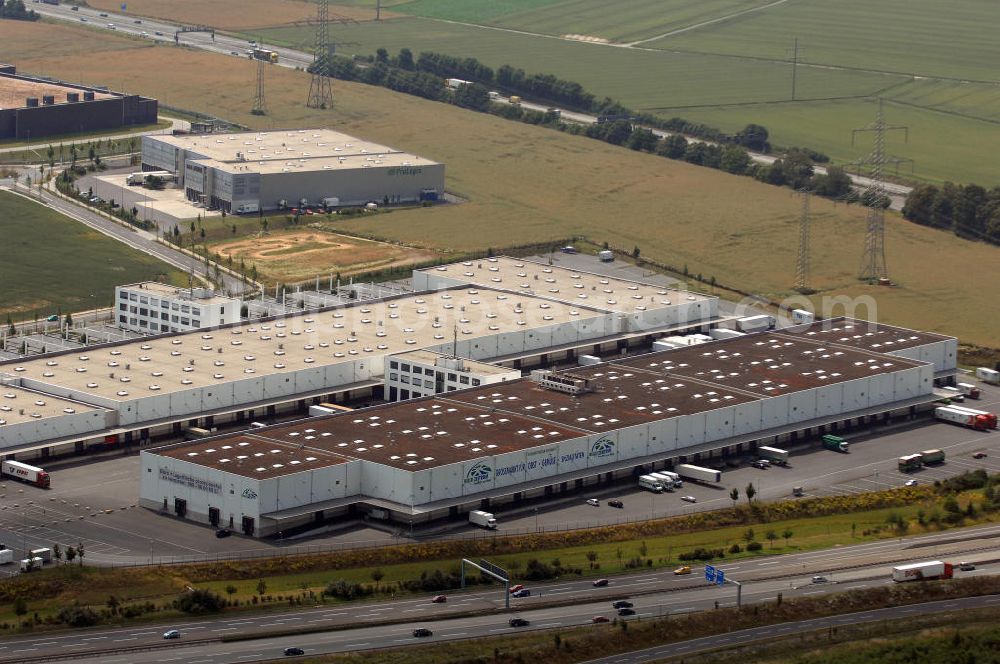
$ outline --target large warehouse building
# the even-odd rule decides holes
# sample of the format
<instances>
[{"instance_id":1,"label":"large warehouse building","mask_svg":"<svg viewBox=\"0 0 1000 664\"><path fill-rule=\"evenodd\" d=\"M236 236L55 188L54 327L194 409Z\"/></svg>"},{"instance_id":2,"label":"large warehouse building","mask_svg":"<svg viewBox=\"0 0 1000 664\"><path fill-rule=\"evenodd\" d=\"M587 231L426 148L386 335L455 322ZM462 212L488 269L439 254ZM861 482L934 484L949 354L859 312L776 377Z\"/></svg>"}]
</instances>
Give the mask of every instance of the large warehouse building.
<instances>
[{"instance_id":1,"label":"large warehouse building","mask_svg":"<svg viewBox=\"0 0 1000 664\"><path fill-rule=\"evenodd\" d=\"M157 123L158 100L135 95L112 92L106 89L19 75L13 65L0 65L0 139L40 139L44 137L122 128L131 126Z\"/></svg>"},{"instance_id":2,"label":"large warehouse building","mask_svg":"<svg viewBox=\"0 0 1000 664\"><path fill-rule=\"evenodd\" d=\"M231 134L219 134L143 137L142 164L144 170L166 170L175 173L189 200L231 212L266 210L321 204L328 199L337 199L336 205L345 206L437 200L444 192L444 165L392 148L324 129Z\"/></svg>"},{"instance_id":3,"label":"large warehouse building","mask_svg":"<svg viewBox=\"0 0 1000 664\"><path fill-rule=\"evenodd\" d=\"M600 286L603 298L582 300L569 293L535 294L485 286L454 285L443 289L300 312L286 317L232 323L212 329L173 333L0 363L2 384L38 395L38 400L54 398L79 404L78 412L96 410L100 415L83 419L50 409L22 422L11 417L0 429L0 452L17 453L20 459L43 457L70 449L80 450L109 441L147 445L153 440L176 439L188 426L209 429L222 425L267 419L281 413L304 412L309 404L367 398L383 386L384 356L423 348L478 361L498 361L517 369L571 359L577 354L604 353L651 344L659 336L687 331L704 331L718 322L714 297L511 259L490 258L482 264L534 271L593 292ZM628 297L641 292L644 304ZM664 325L649 325L645 317Z\"/></svg>"},{"instance_id":4,"label":"large warehouse building","mask_svg":"<svg viewBox=\"0 0 1000 664\"><path fill-rule=\"evenodd\" d=\"M935 378L955 370L956 339L850 319L837 319L783 331L754 334L553 373L542 370L525 379L298 422L142 452L141 459L141 505L202 522L233 526L250 535L263 536L370 507L389 510L398 521L429 519L535 496L557 493L658 467L824 431L837 430L896 414L911 416L937 398L933 392Z\"/></svg>"}]
</instances>

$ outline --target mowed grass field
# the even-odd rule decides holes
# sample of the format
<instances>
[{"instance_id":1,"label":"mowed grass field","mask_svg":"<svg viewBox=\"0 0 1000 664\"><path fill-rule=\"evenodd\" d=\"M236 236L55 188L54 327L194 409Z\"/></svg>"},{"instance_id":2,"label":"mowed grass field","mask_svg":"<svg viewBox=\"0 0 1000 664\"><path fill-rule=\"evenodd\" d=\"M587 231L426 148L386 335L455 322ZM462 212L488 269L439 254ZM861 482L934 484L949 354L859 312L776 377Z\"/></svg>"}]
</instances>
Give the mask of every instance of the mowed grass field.
<instances>
[{"instance_id":1,"label":"mowed grass field","mask_svg":"<svg viewBox=\"0 0 1000 664\"><path fill-rule=\"evenodd\" d=\"M249 114L255 67L249 61L170 47L157 47L137 52L126 74L129 89L158 97L164 104L201 111L259 128L327 126L447 163L447 189L471 202L342 222L339 227L437 250L461 250L556 239L578 234L630 248L638 245L644 255L747 290L779 298L789 295L794 276L799 202L792 192L738 177L528 125L514 123L374 87L335 82L335 108L325 111L305 108L308 74L269 67L266 82L271 115L261 119ZM896 288L870 288L855 281L863 244L864 210L813 200L813 283L827 295L873 296L877 311L855 313L902 325L954 334L969 342L1000 348L1000 330L982 306L984 284L1000 283L1000 248L964 241L947 233L917 226L889 213L887 220L887 255ZM94 51L87 60L94 75L122 71L116 52ZM25 71L42 65L57 71L60 58L22 61ZM0 61L10 57L2 37L8 26L0 22ZM975 266L976 279L956 279L966 266Z\"/></svg>"},{"instance_id":2,"label":"mowed grass field","mask_svg":"<svg viewBox=\"0 0 1000 664\"><path fill-rule=\"evenodd\" d=\"M0 315L18 320L29 319L36 315L41 319L60 310L64 313L108 306L113 302L115 285L152 279L179 284L187 283L184 273L25 198L8 192L0 192L0 285Z\"/></svg>"}]
</instances>

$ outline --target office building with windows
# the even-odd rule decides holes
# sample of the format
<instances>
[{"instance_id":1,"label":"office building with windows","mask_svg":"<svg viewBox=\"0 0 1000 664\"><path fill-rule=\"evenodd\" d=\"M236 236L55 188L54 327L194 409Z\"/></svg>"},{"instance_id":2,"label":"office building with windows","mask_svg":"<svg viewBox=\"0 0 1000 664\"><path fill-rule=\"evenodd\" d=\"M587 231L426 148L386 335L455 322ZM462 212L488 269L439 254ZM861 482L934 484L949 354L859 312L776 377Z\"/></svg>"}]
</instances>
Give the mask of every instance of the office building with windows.
<instances>
[{"instance_id":1,"label":"office building with windows","mask_svg":"<svg viewBox=\"0 0 1000 664\"><path fill-rule=\"evenodd\" d=\"M118 327L135 332L155 334L166 332L181 332L215 327L240 320L241 304L240 299L216 295L211 289L199 288L183 289L156 282L143 282L116 287L115 310L115 319Z\"/></svg>"},{"instance_id":2,"label":"office building with windows","mask_svg":"<svg viewBox=\"0 0 1000 664\"><path fill-rule=\"evenodd\" d=\"M404 353L385 356L385 392L387 401L399 401L469 388L515 380L521 378L521 371L512 368L462 358L421 349Z\"/></svg>"}]
</instances>

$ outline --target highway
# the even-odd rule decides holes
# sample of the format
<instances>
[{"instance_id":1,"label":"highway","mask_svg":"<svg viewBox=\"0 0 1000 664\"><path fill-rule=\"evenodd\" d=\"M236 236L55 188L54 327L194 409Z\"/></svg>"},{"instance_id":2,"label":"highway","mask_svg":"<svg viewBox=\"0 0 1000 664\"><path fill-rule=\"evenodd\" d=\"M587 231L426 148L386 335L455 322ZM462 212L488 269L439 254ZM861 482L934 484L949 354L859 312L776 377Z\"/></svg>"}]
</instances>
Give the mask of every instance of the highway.
<instances>
[{"instance_id":1,"label":"highway","mask_svg":"<svg viewBox=\"0 0 1000 664\"><path fill-rule=\"evenodd\" d=\"M174 42L174 34L179 26L154 19L139 19L121 14L107 13L106 17L99 16L100 12L82 7L77 11L71 11L67 5L42 5L33 7L40 14L61 20L80 23L82 18L92 27L107 29L109 24L113 24L118 32L167 43ZM208 33L191 32L179 35L179 44L236 57L247 57L246 51L249 45L245 40L216 33L214 38ZM279 54L278 66L306 69L313 61L313 56L302 51L280 47L271 47L264 45ZM912 188L902 184L886 182L883 186L891 200L891 209L900 210ZM596 116L580 112L563 110L561 114L562 119L583 124L592 124L598 121ZM750 158L757 163L770 164L781 157L750 151ZM848 174L857 189L864 190L872 184L871 179L862 175ZM550 106L522 101L522 107L545 112ZM653 133L662 138L672 133L652 128ZM813 170L818 174L827 174L826 168L817 164ZM711 143L697 138L686 136L689 141ZM502 97L499 101L508 101Z\"/></svg>"},{"instance_id":2,"label":"highway","mask_svg":"<svg viewBox=\"0 0 1000 664\"><path fill-rule=\"evenodd\" d=\"M0 646L0 662L23 661L40 657L111 663L180 661L191 664L264 660L279 656L285 647L300 646L309 654L352 651L465 638L477 638L525 630L589 625L594 616L616 618L611 602L628 597L635 605L635 620L735 605L735 587L713 587L700 576L701 567L694 567L695 574L676 576L670 570L644 571L610 577L609 587L594 588L590 579L572 579L531 585L532 598L511 599L511 613L504 611L502 587L452 593L445 604L430 603L431 594L392 601L341 603L298 610L249 615L228 614L214 618L198 618L166 624L143 624L126 627L50 633L6 639ZM955 562L967 560L979 563L976 571L955 573L966 577L997 572L996 538L1000 537L1000 524L910 538L886 540L824 551L749 559L715 565L743 584L742 603L774 601L779 593L788 598L891 584L890 565L940 558ZM307 628L328 628L334 631L224 643L223 636ZM506 622L513 614L531 621L527 628L510 628ZM429 627L435 635L418 640L411 635L416 627ZM180 629L181 639L166 642L161 634L168 629ZM823 574L830 581L819 584L810 582L814 574ZM136 652L117 652L127 648L155 648ZM455 616L461 612L480 612L476 615Z\"/></svg>"}]
</instances>

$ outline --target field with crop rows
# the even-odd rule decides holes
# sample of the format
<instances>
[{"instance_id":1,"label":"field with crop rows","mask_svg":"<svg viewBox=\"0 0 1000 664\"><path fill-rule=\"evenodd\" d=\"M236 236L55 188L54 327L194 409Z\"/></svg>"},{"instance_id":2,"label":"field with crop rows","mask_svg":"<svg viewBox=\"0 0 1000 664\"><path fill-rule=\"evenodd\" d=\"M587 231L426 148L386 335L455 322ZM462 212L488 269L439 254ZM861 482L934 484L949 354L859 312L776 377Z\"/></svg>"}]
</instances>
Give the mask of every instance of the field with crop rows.
<instances>
[{"instance_id":1,"label":"field with crop rows","mask_svg":"<svg viewBox=\"0 0 1000 664\"><path fill-rule=\"evenodd\" d=\"M170 106L198 110L253 127L330 127L446 163L446 188L470 202L336 223L346 229L444 251L551 240L579 234L629 248L639 245L642 254L728 284L777 297L789 295L794 273L799 202L792 192L738 177L490 116L358 84L334 82L335 108L327 111L305 108L308 74L275 67L268 68L266 83L270 115L262 119L249 114L254 68L249 60L165 47L138 50L130 68L122 73L119 54L95 50L87 59L93 76L123 75L128 89L155 96ZM982 283L1000 283L1000 248L964 241L950 234L909 224L892 213L887 218L887 251L890 270L899 287L878 289L859 285L855 278L863 245L864 211L816 199L813 203L813 271L815 285L828 294L873 295L879 320L956 334L968 341L1000 348L1000 332L989 317L981 315ZM42 55L19 63L27 72L42 67L57 73L73 64ZM976 265L976 280L954 280L957 265ZM0 21L0 62L16 55L7 50L3 36L10 28Z\"/></svg>"},{"instance_id":2,"label":"field with crop rows","mask_svg":"<svg viewBox=\"0 0 1000 664\"><path fill-rule=\"evenodd\" d=\"M155 279L179 284L186 283L185 275L160 261L109 238L75 221L15 194L0 192L0 280L0 312L5 318L9 314L14 320L29 319L35 314L42 318L58 311L67 312L110 306L114 297L114 287L119 284Z\"/></svg>"}]
</instances>

